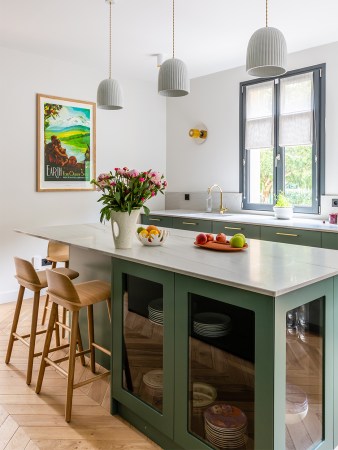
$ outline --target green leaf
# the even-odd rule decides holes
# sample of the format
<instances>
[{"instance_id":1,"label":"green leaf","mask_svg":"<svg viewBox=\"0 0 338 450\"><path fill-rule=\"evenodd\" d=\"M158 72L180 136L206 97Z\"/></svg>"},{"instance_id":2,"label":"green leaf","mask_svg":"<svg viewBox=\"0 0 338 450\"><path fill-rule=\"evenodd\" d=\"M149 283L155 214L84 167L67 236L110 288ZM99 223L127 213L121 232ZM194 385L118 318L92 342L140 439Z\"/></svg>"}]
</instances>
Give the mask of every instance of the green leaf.
<instances>
[{"instance_id":1,"label":"green leaf","mask_svg":"<svg viewBox=\"0 0 338 450\"><path fill-rule=\"evenodd\" d=\"M144 213L147 215L149 215L150 211L150 209L144 205L143 204Z\"/></svg>"}]
</instances>

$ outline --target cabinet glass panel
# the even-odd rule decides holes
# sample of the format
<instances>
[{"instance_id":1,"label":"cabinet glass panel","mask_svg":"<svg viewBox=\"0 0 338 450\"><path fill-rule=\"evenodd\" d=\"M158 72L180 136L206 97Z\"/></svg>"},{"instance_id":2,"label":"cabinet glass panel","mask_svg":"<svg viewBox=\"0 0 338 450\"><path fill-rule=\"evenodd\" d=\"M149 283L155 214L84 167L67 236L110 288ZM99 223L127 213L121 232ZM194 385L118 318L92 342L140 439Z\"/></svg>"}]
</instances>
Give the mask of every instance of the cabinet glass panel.
<instances>
[{"instance_id":1,"label":"cabinet glass panel","mask_svg":"<svg viewBox=\"0 0 338 450\"><path fill-rule=\"evenodd\" d=\"M255 371L255 315L253 311L242 308L190 293L189 306L189 393L188 422L189 432L216 448L239 449L254 449L254 417L255 401L254 397Z\"/></svg>"},{"instance_id":2,"label":"cabinet glass panel","mask_svg":"<svg viewBox=\"0 0 338 450\"><path fill-rule=\"evenodd\" d=\"M324 377L323 373L324 363L323 358L324 354L323 350L324 322L324 299L318 299L287 312L286 317L286 400L285 411L286 433L286 450L306 450L314 448L324 439L323 389Z\"/></svg>"},{"instance_id":3,"label":"cabinet glass panel","mask_svg":"<svg viewBox=\"0 0 338 450\"><path fill-rule=\"evenodd\" d=\"M163 395L163 288L161 284L133 276L125 276L126 292L124 299L124 371L123 388L139 398L162 413Z\"/></svg>"}]
</instances>

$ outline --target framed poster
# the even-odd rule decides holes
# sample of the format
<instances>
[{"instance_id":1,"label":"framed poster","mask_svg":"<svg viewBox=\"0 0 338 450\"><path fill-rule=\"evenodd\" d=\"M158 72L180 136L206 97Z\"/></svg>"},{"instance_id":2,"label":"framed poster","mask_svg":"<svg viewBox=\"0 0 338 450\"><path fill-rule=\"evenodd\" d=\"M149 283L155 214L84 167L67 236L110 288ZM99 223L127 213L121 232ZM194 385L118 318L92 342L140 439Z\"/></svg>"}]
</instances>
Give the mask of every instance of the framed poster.
<instances>
[{"instance_id":1,"label":"framed poster","mask_svg":"<svg viewBox=\"0 0 338 450\"><path fill-rule=\"evenodd\" d=\"M95 178L96 111L95 103L51 96L37 93L37 191L95 190L95 186L90 184L90 180Z\"/></svg>"}]
</instances>

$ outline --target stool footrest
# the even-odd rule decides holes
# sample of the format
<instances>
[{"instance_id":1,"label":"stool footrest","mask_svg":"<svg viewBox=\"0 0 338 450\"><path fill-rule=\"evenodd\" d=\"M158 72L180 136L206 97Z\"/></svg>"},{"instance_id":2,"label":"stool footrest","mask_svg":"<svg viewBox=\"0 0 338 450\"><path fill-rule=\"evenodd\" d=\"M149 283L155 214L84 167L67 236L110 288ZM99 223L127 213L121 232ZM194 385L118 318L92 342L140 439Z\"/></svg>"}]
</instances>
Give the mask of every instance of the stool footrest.
<instances>
[{"instance_id":1,"label":"stool footrest","mask_svg":"<svg viewBox=\"0 0 338 450\"><path fill-rule=\"evenodd\" d=\"M89 351L91 350L83 350L85 351L77 352L75 355L75 357L78 357L84 355L91 352ZM65 357L55 360L53 360L54 363L58 363L63 362L69 359L69 356L65 356ZM58 350L58 346L57 348L54 351Z\"/></svg>"},{"instance_id":2,"label":"stool footrest","mask_svg":"<svg viewBox=\"0 0 338 450\"><path fill-rule=\"evenodd\" d=\"M107 349L93 342L92 345L95 348L110 356L111 356L111 352Z\"/></svg>"},{"instance_id":3,"label":"stool footrest","mask_svg":"<svg viewBox=\"0 0 338 450\"><path fill-rule=\"evenodd\" d=\"M68 377L68 375L67 371L66 371L59 366L53 361L50 359L46 357L44 359L47 364L55 368L55 369L66 377Z\"/></svg>"},{"instance_id":4,"label":"stool footrest","mask_svg":"<svg viewBox=\"0 0 338 450\"><path fill-rule=\"evenodd\" d=\"M15 332L12 333L15 338L15 340L18 340L28 347L29 347L30 343L25 340L23 336L20 335ZM29 335L25 337L30 337L30 335Z\"/></svg>"},{"instance_id":5,"label":"stool footrest","mask_svg":"<svg viewBox=\"0 0 338 450\"><path fill-rule=\"evenodd\" d=\"M101 374L95 375L95 376L88 379L80 382L76 384L73 385L73 389L75 389L81 387L85 385L93 382L106 376L110 374L110 371L108 371Z\"/></svg>"},{"instance_id":6,"label":"stool footrest","mask_svg":"<svg viewBox=\"0 0 338 450\"><path fill-rule=\"evenodd\" d=\"M56 347L49 349L48 353L52 353L53 352L64 349L69 348L70 344L68 344L70 343L66 344Z\"/></svg>"},{"instance_id":7,"label":"stool footrest","mask_svg":"<svg viewBox=\"0 0 338 450\"><path fill-rule=\"evenodd\" d=\"M36 334L36 335L40 335L46 333L47 330L39 330L41 331L37 331ZM27 338L30 337L30 334L28 334L20 336L23 338Z\"/></svg>"},{"instance_id":8,"label":"stool footrest","mask_svg":"<svg viewBox=\"0 0 338 450\"><path fill-rule=\"evenodd\" d=\"M55 323L62 328L70 332L71 332L71 328L64 324L64 323L57 321Z\"/></svg>"}]
</instances>

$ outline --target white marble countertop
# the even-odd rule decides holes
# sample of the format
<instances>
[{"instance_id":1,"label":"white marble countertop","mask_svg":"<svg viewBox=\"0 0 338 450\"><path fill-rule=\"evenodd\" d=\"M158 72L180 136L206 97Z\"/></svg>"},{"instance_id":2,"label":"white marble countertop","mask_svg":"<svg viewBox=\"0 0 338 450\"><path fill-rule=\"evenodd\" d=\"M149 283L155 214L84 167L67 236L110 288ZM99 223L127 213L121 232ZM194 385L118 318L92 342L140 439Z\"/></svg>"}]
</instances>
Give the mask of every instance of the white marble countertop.
<instances>
[{"instance_id":1,"label":"white marble countertop","mask_svg":"<svg viewBox=\"0 0 338 450\"><path fill-rule=\"evenodd\" d=\"M147 247L142 245L135 236L132 249L123 250L114 247L110 223L105 225L99 224L89 224L54 226L14 230L27 235L62 242L76 247L95 251L118 258L183 274L275 297L338 274L338 252L333 250L255 240L248 240L249 247L245 250L237 252L225 252L211 251L194 246L195 232L172 229L169 236L163 246L155 247Z\"/></svg>"},{"instance_id":2,"label":"white marble countertop","mask_svg":"<svg viewBox=\"0 0 338 450\"><path fill-rule=\"evenodd\" d=\"M324 224L322 219L293 218L289 220L285 220L277 219L271 215L227 213L223 214L216 213L214 212L210 213L198 211L186 210L160 210L156 211L151 211L150 215L159 215L176 217L191 218L216 221L232 222L279 227L287 227L306 230L329 232L338 233L338 224L330 224L326 219Z\"/></svg>"}]
</instances>

